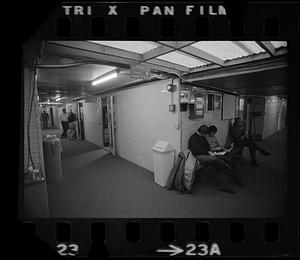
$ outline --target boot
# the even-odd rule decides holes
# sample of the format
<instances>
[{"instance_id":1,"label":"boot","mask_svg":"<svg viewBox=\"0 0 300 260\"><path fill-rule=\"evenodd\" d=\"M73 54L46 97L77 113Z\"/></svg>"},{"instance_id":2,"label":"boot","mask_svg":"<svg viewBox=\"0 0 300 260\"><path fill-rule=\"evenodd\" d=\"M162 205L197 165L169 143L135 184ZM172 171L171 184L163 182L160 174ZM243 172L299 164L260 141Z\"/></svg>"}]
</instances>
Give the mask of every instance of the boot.
<instances>
[{"instance_id":1,"label":"boot","mask_svg":"<svg viewBox=\"0 0 300 260\"><path fill-rule=\"evenodd\" d=\"M227 192L233 194L236 192L232 189L228 187L223 186L219 186L218 188L220 191Z\"/></svg>"},{"instance_id":2,"label":"boot","mask_svg":"<svg viewBox=\"0 0 300 260\"><path fill-rule=\"evenodd\" d=\"M262 148L260 148L258 149L261 154L265 156L268 156L272 153L268 152Z\"/></svg>"}]
</instances>

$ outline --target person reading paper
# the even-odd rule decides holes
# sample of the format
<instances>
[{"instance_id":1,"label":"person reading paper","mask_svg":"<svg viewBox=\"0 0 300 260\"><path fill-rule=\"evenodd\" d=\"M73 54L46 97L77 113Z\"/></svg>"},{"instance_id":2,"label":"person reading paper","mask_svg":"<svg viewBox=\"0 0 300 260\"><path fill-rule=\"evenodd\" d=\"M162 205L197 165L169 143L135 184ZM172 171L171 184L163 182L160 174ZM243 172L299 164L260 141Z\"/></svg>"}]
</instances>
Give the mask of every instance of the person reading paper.
<instances>
[{"instance_id":1,"label":"person reading paper","mask_svg":"<svg viewBox=\"0 0 300 260\"><path fill-rule=\"evenodd\" d=\"M211 151L208 143L206 137L209 128L205 125L203 125L198 128L198 130L190 137L188 146L192 153L199 162L202 165L206 167L211 167L215 168L219 181L218 185L218 189L225 192L234 193L228 178L228 173L233 169L222 160L216 156L214 156L212 151Z\"/></svg>"}]
</instances>

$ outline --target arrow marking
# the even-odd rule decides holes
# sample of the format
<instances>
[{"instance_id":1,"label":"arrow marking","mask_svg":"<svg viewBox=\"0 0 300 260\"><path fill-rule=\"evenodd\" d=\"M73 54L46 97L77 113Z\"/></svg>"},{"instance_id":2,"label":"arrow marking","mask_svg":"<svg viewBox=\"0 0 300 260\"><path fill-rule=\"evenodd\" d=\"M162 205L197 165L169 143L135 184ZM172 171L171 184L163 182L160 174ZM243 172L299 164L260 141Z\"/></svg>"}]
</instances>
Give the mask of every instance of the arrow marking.
<instances>
[{"instance_id":1,"label":"arrow marking","mask_svg":"<svg viewBox=\"0 0 300 260\"><path fill-rule=\"evenodd\" d=\"M164 252L171 253L170 256L172 256L182 253L184 250L174 245L171 245L170 243L169 247L173 248L171 249L158 249L155 251L160 252Z\"/></svg>"}]
</instances>

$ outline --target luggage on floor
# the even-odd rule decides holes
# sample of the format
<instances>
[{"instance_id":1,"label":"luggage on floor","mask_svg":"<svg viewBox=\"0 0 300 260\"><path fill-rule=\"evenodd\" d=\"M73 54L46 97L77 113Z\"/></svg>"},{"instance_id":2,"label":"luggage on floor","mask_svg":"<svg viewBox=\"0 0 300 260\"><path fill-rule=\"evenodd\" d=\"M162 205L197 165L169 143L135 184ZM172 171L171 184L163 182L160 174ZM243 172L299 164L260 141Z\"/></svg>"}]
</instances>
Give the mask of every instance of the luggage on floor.
<instances>
[{"instance_id":1,"label":"luggage on floor","mask_svg":"<svg viewBox=\"0 0 300 260\"><path fill-rule=\"evenodd\" d=\"M74 139L75 137L75 130L73 128L69 128L67 132L67 137L70 139Z\"/></svg>"},{"instance_id":2,"label":"luggage on floor","mask_svg":"<svg viewBox=\"0 0 300 260\"><path fill-rule=\"evenodd\" d=\"M187 150L179 153L176 162L171 171L167 184L167 189L174 189L178 191L176 192L183 193L191 193L193 183L194 183L195 172L197 168L197 163L196 158L192 155L190 150Z\"/></svg>"}]
</instances>

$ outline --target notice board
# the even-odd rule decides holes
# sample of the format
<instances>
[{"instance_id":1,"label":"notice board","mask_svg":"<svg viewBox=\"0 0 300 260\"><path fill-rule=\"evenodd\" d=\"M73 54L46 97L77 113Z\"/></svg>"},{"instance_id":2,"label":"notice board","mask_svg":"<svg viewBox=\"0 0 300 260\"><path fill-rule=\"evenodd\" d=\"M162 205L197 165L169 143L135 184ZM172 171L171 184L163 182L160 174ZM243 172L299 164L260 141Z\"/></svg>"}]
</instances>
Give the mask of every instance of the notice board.
<instances>
[{"instance_id":1,"label":"notice board","mask_svg":"<svg viewBox=\"0 0 300 260\"><path fill-rule=\"evenodd\" d=\"M222 97L223 102L222 103L222 120L229 120L235 118L236 104L236 96L227 94L223 94Z\"/></svg>"},{"instance_id":2,"label":"notice board","mask_svg":"<svg viewBox=\"0 0 300 260\"><path fill-rule=\"evenodd\" d=\"M189 119L191 119L204 118L205 100L205 95L201 93L195 93L195 102L194 104L190 104L190 112Z\"/></svg>"}]
</instances>

